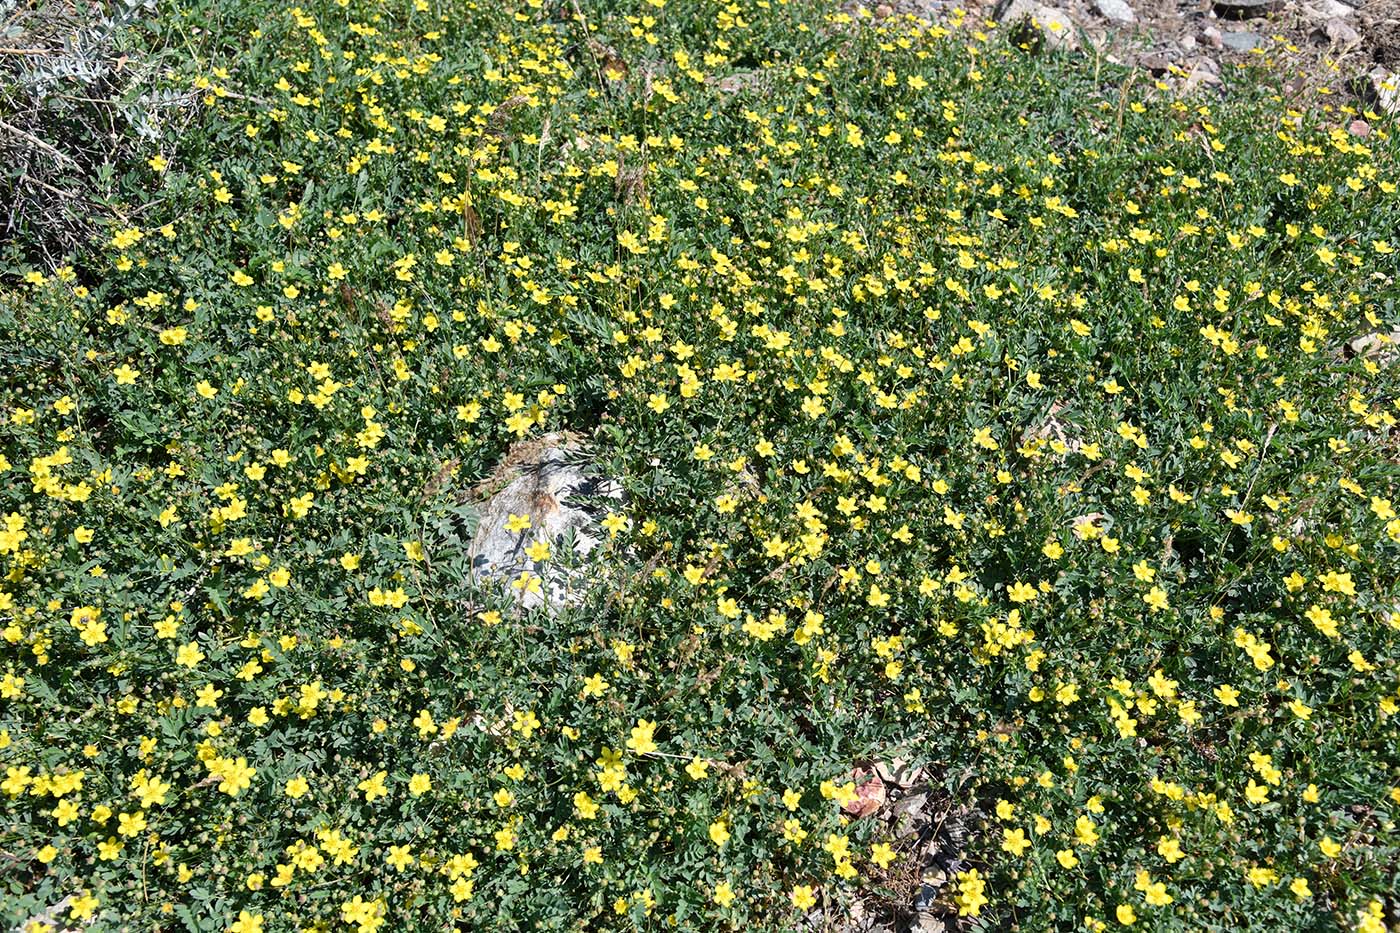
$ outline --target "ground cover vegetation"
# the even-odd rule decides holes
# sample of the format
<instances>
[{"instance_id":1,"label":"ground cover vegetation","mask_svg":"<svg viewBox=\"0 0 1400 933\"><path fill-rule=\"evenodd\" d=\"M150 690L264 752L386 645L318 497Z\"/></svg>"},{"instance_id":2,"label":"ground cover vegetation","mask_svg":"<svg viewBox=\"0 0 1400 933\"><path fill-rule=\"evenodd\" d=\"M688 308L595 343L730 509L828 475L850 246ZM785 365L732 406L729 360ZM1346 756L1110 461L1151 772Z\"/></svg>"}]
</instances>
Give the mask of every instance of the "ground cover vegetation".
<instances>
[{"instance_id":1,"label":"ground cover vegetation","mask_svg":"<svg viewBox=\"0 0 1400 933\"><path fill-rule=\"evenodd\" d=\"M193 36L160 81L198 98L199 114L119 166L89 242L55 268L24 238L9 243L0 332L0 914L8 928L59 904L51 922L106 930L792 929L897 889L912 857L877 819L853 817L862 763L901 758L929 767L970 824L965 853L936 898L956 929L1384 930L1397 903L1400 617L1395 368L1387 336L1396 325L1397 174L1390 122L1343 98L1286 99L1261 65L1226 75L1227 95L1177 95L1162 82L976 23L937 25L775 0L543 3L313 1L173 7L149 34ZM541 579L474 580L468 558L475 486L520 442L573 431L626 495L603 506L593 588L578 606L520 612L514 598ZM566 542L533 541L535 561L577 561Z\"/></svg>"}]
</instances>

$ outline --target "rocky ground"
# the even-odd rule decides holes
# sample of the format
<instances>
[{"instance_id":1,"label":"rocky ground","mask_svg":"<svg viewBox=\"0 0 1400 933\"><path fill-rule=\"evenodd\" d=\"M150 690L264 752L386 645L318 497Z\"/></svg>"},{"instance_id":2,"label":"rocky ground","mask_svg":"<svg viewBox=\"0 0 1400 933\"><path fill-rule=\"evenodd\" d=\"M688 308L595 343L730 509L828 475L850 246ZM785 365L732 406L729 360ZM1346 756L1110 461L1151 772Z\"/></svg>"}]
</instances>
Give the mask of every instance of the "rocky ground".
<instances>
[{"instance_id":1,"label":"rocky ground","mask_svg":"<svg viewBox=\"0 0 1400 933\"><path fill-rule=\"evenodd\" d=\"M1285 87L1290 94L1314 96L1320 103L1394 112L1400 102L1400 0L1171 0L885 0L878 2L865 1L851 6L877 18L906 14L976 28L993 21L1004 26L1034 26L1039 36L1027 36L1055 48L1082 48L1119 63L1138 64L1159 79L1183 88L1222 88L1222 69L1257 63L1286 78Z\"/></svg>"}]
</instances>

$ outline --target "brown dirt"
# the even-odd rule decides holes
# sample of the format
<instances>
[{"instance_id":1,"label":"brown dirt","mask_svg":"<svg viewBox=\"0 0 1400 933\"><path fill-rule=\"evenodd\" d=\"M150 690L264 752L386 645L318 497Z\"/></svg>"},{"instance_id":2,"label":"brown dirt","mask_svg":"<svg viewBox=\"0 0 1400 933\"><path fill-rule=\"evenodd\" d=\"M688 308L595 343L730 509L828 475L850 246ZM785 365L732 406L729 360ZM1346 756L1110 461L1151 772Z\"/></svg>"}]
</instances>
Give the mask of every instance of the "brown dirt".
<instances>
[{"instance_id":1,"label":"brown dirt","mask_svg":"<svg viewBox=\"0 0 1400 933\"><path fill-rule=\"evenodd\" d=\"M1400 0L1372 0L1358 11L1360 22L1359 29L1373 61L1393 70L1400 66Z\"/></svg>"}]
</instances>

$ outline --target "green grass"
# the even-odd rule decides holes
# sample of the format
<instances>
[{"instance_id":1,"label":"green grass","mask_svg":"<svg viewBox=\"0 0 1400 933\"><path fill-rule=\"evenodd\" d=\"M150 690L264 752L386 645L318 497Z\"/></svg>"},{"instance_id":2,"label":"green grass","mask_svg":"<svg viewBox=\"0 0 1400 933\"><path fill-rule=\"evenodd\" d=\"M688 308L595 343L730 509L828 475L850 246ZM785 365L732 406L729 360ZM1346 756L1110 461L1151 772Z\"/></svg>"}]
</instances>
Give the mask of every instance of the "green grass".
<instances>
[{"instance_id":1,"label":"green grass","mask_svg":"<svg viewBox=\"0 0 1400 933\"><path fill-rule=\"evenodd\" d=\"M917 856L877 819L842 816L856 763L900 756L926 766L971 824L961 872L940 898L963 929L1380 930L1397 904L1400 519L1395 518L1397 370L1344 344L1395 327L1396 165L1388 118L1355 137L1344 104L1290 110L1263 65L1227 74L1227 97L1176 98L1166 85L1100 62L1018 47L995 30L954 32L851 19L810 3L314 3L211 6L166 13L166 36L208 16L223 24L167 80L205 94L193 128L118 168L122 195L86 250L58 271L14 263L0 314L0 737L1 921L13 925L65 897L99 929L796 929L805 905L888 899ZM608 583L560 614L519 613L502 587L470 578L461 506L514 443L560 429L588 436L600 471L624 484L597 560Z\"/></svg>"}]
</instances>

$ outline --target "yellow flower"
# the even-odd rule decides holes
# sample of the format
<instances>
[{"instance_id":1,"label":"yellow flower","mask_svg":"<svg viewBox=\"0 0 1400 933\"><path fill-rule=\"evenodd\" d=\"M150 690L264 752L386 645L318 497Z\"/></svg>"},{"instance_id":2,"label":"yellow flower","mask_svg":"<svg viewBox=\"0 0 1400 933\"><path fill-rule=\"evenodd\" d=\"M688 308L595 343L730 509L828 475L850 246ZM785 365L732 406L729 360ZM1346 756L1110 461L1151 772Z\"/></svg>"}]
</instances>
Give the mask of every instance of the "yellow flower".
<instances>
[{"instance_id":1,"label":"yellow flower","mask_svg":"<svg viewBox=\"0 0 1400 933\"><path fill-rule=\"evenodd\" d=\"M1075 826L1075 838L1077 843L1090 847L1094 846L1100 837L1096 830L1096 824L1086 816L1082 815L1077 819Z\"/></svg>"},{"instance_id":2,"label":"yellow flower","mask_svg":"<svg viewBox=\"0 0 1400 933\"><path fill-rule=\"evenodd\" d=\"M134 813L119 813L119 824L118 831L122 836L133 837L139 834L146 828L147 824L143 811L138 810Z\"/></svg>"},{"instance_id":3,"label":"yellow flower","mask_svg":"<svg viewBox=\"0 0 1400 933\"><path fill-rule=\"evenodd\" d=\"M639 755L644 755L655 751L659 748L653 739L656 726L655 722L639 719L631 731L630 737L626 743L626 747Z\"/></svg>"},{"instance_id":4,"label":"yellow flower","mask_svg":"<svg viewBox=\"0 0 1400 933\"><path fill-rule=\"evenodd\" d=\"M400 872L404 871L414 860L410 847L406 845L394 845L390 847L385 859L386 863Z\"/></svg>"},{"instance_id":5,"label":"yellow flower","mask_svg":"<svg viewBox=\"0 0 1400 933\"><path fill-rule=\"evenodd\" d=\"M1275 870L1261 866L1252 866L1246 873L1246 880L1256 888L1261 888L1277 882L1279 879L1278 874Z\"/></svg>"},{"instance_id":6,"label":"yellow flower","mask_svg":"<svg viewBox=\"0 0 1400 933\"><path fill-rule=\"evenodd\" d=\"M957 893L954 898L960 916L978 916L988 900L985 894L986 883L976 868L957 874Z\"/></svg>"},{"instance_id":7,"label":"yellow flower","mask_svg":"<svg viewBox=\"0 0 1400 933\"><path fill-rule=\"evenodd\" d=\"M581 818L591 820L596 818L599 806L586 791L579 791L573 798L574 805Z\"/></svg>"},{"instance_id":8,"label":"yellow flower","mask_svg":"<svg viewBox=\"0 0 1400 933\"><path fill-rule=\"evenodd\" d=\"M251 786L251 780L256 774L255 769L247 763L247 759L241 756L235 759L217 759L209 765L212 774L219 778L218 790L235 798L244 790Z\"/></svg>"},{"instance_id":9,"label":"yellow flower","mask_svg":"<svg viewBox=\"0 0 1400 933\"><path fill-rule=\"evenodd\" d=\"M388 791L385 783L387 776L387 771L379 771L371 777L363 780L357 785L358 789L364 793L366 802L372 802L379 797L387 795Z\"/></svg>"},{"instance_id":10,"label":"yellow flower","mask_svg":"<svg viewBox=\"0 0 1400 933\"><path fill-rule=\"evenodd\" d=\"M1026 836L1024 830L1020 828L1013 829L1003 829L1002 849L1016 856L1020 857L1031 844L1030 840Z\"/></svg>"},{"instance_id":11,"label":"yellow flower","mask_svg":"<svg viewBox=\"0 0 1400 933\"><path fill-rule=\"evenodd\" d=\"M1011 601L1015 603L1025 603L1034 601L1037 596L1035 588L1021 581L1018 581L1008 586L1008 595Z\"/></svg>"},{"instance_id":12,"label":"yellow flower","mask_svg":"<svg viewBox=\"0 0 1400 933\"><path fill-rule=\"evenodd\" d=\"M264 920L263 915L250 913L246 910L241 910L238 917L227 929L227 933L262 933Z\"/></svg>"},{"instance_id":13,"label":"yellow flower","mask_svg":"<svg viewBox=\"0 0 1400 933\"><path fill-rule=\"evenodd\" d=\"M1159 839L1156 849L1158 853L1170 864L1174 864L1178 861L1182 860L1185 856L1178 841L1170 837L1164 836Z\"/></svg>"},{"instance_id":14,"label":"yellow flower","mask_svg":"<svg viewBox=\"0 0 1400 933\"><path fill-rule=\"evenodd\" d=\"M72 918L78 920L83 920L91 918L99 905L98 899L92 895L91 891L85 889L70 903L69 913ZM254 930L247 933L259 933Z\"/></svg>"}]
</instances>

